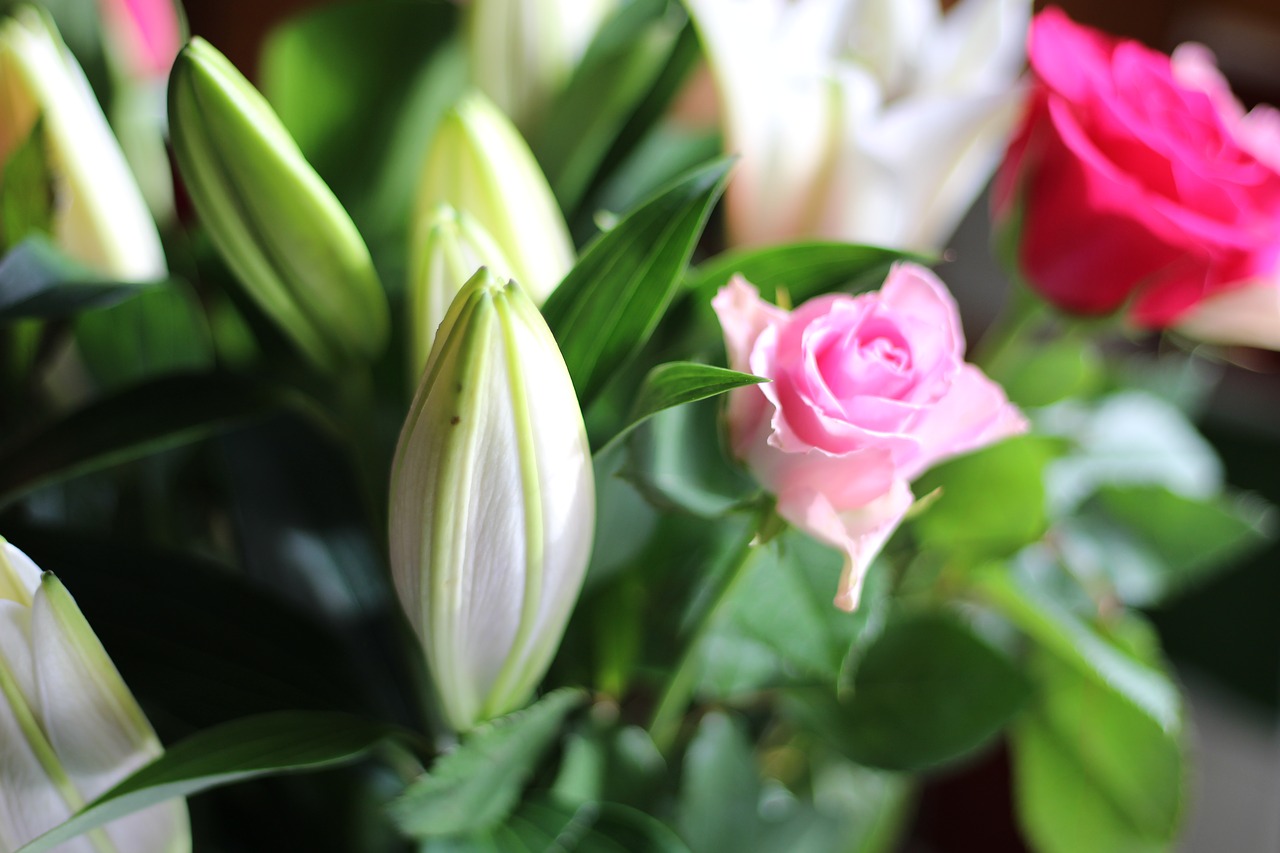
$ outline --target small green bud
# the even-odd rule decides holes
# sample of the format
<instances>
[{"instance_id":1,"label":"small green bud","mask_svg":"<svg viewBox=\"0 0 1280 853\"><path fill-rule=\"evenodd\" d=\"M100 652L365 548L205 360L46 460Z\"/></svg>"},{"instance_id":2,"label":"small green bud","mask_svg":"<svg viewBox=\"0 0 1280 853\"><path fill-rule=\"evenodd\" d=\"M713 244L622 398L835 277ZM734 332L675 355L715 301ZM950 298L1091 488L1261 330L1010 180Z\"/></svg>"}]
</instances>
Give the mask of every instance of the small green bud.
<instances>
[{"instance_id":1,"label":"small green bud","mask_svg":"<svg viewBox=\"0 0 1280 853\"><path fill-rule=\"evenodd\" d=\"M563 216L544 177L525 141L504 115L484 96L473 92L463 97L442 119L427 152L416 204L416 221L432 219L441 202L470 215L490 235L510 263L513 276L540 306L573 265L574 253Z\"/></svg>"},{"instance_id":2,"label":"small green bud","mask_svg":"<svg viewBox=\"0 0 1280 853\"><path fill-rule=\"evenodd\" d=\"M346 211L306 160L268 103L222 54L202 39L194 38L179 54L170 77L169 110L172 142L179 167L197 212L227 264L257 303L319 368L332 370L346 364L371 360L385 347L389 322L386 298L366 246Z\"/></svg>"},{"instance_id":3,"label":"small green bud","mask_svg":"<svg viewBox=\"0 0 1280 853\"><path fill-rule=\"evenodd\" d=\"M399 599L420 639L448 721L458 731L522 707L541 680L557 648L582 585L594 531L594 478L582 416L565 363L541 314L514 282L503 283L482 268L456 296L441 326L399 440L390 485L390 539L393 574Z\"/></svg>"},{"instance_id":4,"label":"small green bud","mask_svg":"<svg viewBox=\"0 0 1280 853\"><path fill-rule=\"evenodd\" d=\"M493 239L472 217L441 203L433 217L420 222L420 234L415 241L408 300L412 360L411 371L415 385L429 355L436 333L454 297L482 266L503 279L511 275L510 265Z\"/></svg>"}]
</instances>

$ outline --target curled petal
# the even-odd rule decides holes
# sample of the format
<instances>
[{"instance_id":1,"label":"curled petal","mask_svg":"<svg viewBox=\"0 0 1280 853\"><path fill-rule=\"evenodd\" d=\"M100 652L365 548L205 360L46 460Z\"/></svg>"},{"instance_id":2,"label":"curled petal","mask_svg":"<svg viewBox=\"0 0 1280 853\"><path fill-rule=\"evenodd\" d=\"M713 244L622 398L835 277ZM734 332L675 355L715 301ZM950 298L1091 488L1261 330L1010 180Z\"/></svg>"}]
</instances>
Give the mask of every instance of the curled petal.
<instances>
[{"instance_id":1,"label":"curled petal","mask_svg":"<svg viewBox=\"0 0 1280 853\"><path fill-rule=\"evenodd\" d=\"M839 511L821 491L809 488L799 488L780 493L777 508L782 517L815 538L845 552L845 561L834 602L840 609L851 612L858 607L863 580L870 565L899 524L913 502L913 496L905 480L896 480L882 496L861 507Z\"/></svg>"}]
</instances>

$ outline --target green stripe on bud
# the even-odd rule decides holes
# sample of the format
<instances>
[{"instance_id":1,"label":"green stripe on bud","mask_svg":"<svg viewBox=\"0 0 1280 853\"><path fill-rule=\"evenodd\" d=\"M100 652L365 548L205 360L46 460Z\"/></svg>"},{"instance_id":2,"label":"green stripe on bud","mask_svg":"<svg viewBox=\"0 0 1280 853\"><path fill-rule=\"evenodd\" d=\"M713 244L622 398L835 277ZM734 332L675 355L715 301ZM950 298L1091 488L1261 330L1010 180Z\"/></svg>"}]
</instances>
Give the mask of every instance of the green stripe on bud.
<instances>
[{"instance_id":1,"label":"green stripe on bud","mask_svg":"<svg viewBox=\"0 0 1280 853\"><path fill-rule=\"evenodd\" d=\"M169 107L171 135L177 162L193 202L216 247L248 292L309 359L323 369L334 370L351 363L367 362L380 353L386 343L389 322L387 302L366 245L343 207L310 165L266 101L220 52L198 37L181 51L170 76Z\"/></svg>"},{"instance_id":2,"label":"green stripe on bud","mask_svg":"<svg viewBox=\"0 0 1280 853\"><path fill-rule=\"evenodd\" d=\"M566 224L550 188L525 141L507 118L484 96L475 91L463 97L440 121L428 150L417 197L415 218L418 223L432 219L441 202L470 215L496 242L511 266L512 276L524 286L535 303L540 306L573 265L574 253Z\"/></svg>"},{"instance_id":3,"label":"green stripe on bud","mask_svg":"<svg viewBox=\"0 0 1280 853\"><path fill-rule=\"evenodd\" d=\"M459 731L521 707L545 674L562 636L582 584L594 530L594 481L584 424L569 375L551 333L534 305L513 281L504 283L482 268L454 299L439 332L401 435L392 472L390 536L393 573L399 598L423 646L448 722Z\"/></svg>"}]
</instances>

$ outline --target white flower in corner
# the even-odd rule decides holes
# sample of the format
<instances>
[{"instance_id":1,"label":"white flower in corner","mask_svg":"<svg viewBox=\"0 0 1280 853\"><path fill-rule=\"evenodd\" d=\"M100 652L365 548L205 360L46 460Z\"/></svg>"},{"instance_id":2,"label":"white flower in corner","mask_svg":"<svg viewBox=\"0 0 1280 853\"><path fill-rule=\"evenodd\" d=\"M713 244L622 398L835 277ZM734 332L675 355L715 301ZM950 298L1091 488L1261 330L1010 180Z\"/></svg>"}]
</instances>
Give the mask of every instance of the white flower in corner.
<instances>
[{"instance_id":1,"label":"white flower in corner","mask_svg":"<svg viewBox=\"0 0 1280 853\"><path fill-rule=\"evenodd\" d=\"M161 754L162 745L70 594L52 574L43 574L26 555L0 537L0 853L10 853L51 828ZM185 802L179 799L156 805L108 824L104 828L58 846L59 853L184 853L192 848Z\"/></svg>"},{"instance_id":2,"label":"white flower in corner","mask_svg":"<svg viewBox=\"0 0 1280 853\"><path fill-rule=\"evenodd\" d=\"M166 276L167 269L157 229L134 178L81 69L55 31L48 16L31 8L20 9L14 17L0 22L0 167L6 162L37 126L42 129L54 184L53 238L67 254L96 270L122 280L154 280Z\"/></svg>"},{"instance_id":3,"label":"white flower in corner","mask_svg":"<svg viewBox=\"0 0 1280 853\"><path fill-rule=\"evenodd\" d=\"M502 282L483 268L459 292L440 327L398 444L390 484L390 554L397 595L422 645L447 720L459 732L523 706L543 677L556 651L583 582L594 531L594 478L584 424L571 379L551 332L528 296L513 282Z\"/></svg>"},{"instance_id":4,"label":"white flower in corner","mask_svg":"<svg viewBox=\"0 0 1280 853\"><path fill-rule=\"evenodd\" d=\"M743 158L728 191L728 227L734 244L759 245L805 238L821 238L933 251L943 246L999 162L1022 98L1017 79L1023 65L1030 0L962 0L944 14L936 0L686 0L717 78L728 150Z\"/></svg>"}]
</instances>

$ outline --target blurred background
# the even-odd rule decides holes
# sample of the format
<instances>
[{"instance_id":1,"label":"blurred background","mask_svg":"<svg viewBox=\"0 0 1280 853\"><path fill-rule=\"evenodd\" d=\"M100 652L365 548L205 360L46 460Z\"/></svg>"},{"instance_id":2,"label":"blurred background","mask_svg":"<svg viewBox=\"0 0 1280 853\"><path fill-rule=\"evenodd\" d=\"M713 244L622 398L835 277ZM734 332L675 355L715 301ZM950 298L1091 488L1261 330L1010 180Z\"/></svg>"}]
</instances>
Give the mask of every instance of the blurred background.
<instances>
[{"instance_id":1,"label":"blurred background","mask_svg":"<svg viewBox=\"0 0 1280 853\"><path fill-rule=\"evenodd\" d=\"M1275 612L1280 603L1279 543L1234 570L1219 574L1193 594L1151 613L1189 695L1194 771L1183 850L1199 853L1280 851L1280 617ZM1221 67L1246 106L1261 102L1280 104L1280 2L1276 0L1062 0L1057 4L1078 20L1168 51L1182 41L1195 40L1213 49ZM1201 403L1200 426L1224 456L1230 482L1280 505L1280 355L1240 349L1197 361L1207 393ZM1026 849L1018 837L1010 809L1007 761L999 750L932 782L927 789L905 850L915 853L978 850L996 853ZM208 39L253 79L262 43L275 24L327 0L184 0L191 32ZM979 201L956 235L944 274L963 307L970 339L978 338L1008 284L990 252L985 201Z\"/></svg>"}]
</instances>

